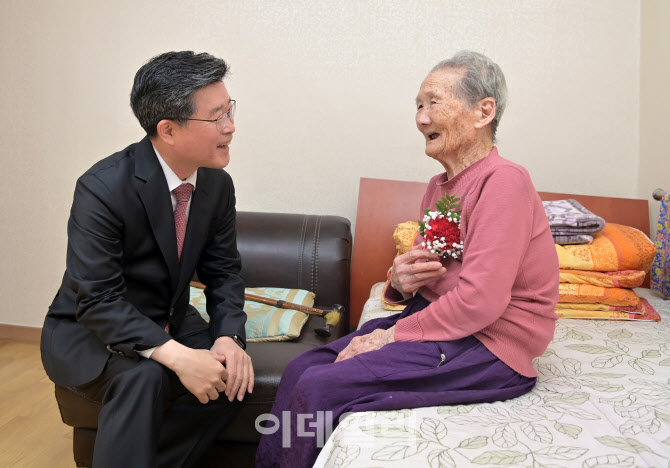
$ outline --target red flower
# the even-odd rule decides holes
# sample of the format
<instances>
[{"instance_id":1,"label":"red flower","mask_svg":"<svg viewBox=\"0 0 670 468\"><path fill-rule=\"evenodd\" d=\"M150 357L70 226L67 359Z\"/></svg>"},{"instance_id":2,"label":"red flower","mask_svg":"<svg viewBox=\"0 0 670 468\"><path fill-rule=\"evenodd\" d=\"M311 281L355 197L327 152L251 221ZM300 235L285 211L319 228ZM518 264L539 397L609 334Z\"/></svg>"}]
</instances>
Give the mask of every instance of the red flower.
<instances>
[{"instance_id":1,"label":"red flower","mask_svg":"<svg viewBox=\"0 0 670 468\"><path fill-rule=\"evenodd\" d=\"M436 240L442 240L443 237L447 245L450 246L454 243L460 243L460 232L458 224L450 221L446 218L438 218L431 221L430 224L431 229L426 232L425 238L430 241Z\"/></svg>"},{"instance_id":2,"label":"red flower","mask_svg":"<svg viewBox=\"0 0 670 468\"><path fill-rule=\"evenodd\" d=\"M454 195L446 195L436 202L436 210L432 211L428 208L424 210L424 220L419 222L420 228L420 233L425 240L421 245L432 252L437 254L442 257L450 256L456 259L462 257L463 249L463 243L460 237L460 229L461 211L457 209L459 205L459 199Z\"/></svg>"}]
</instances>

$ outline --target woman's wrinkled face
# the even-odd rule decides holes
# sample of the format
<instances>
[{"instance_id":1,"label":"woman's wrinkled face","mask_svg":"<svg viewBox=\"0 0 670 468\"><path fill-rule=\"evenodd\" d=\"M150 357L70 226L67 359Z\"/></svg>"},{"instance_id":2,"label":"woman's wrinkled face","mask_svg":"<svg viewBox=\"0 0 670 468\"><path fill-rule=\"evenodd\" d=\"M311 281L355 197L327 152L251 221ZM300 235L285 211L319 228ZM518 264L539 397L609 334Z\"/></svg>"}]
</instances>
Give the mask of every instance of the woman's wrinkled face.
<instances>
[{"instance_id":1,"label":"woman's wrinkled face","mask_svg":"<svg viewBox=\"0 0 670 468\"><path fill-rule=\"evenodd\" d=\"M462 70L444 69L433 72L426 77L422 84L416 99L417 110L416 117L416 125L420 132L424 135L426 147L425 151L428 156L440 161L456 158L475 143L476 134L474 125L476 117L475 109L470 107L467 103L459 97L455 90L463 74Z\"/></svg>"}]
</instances>

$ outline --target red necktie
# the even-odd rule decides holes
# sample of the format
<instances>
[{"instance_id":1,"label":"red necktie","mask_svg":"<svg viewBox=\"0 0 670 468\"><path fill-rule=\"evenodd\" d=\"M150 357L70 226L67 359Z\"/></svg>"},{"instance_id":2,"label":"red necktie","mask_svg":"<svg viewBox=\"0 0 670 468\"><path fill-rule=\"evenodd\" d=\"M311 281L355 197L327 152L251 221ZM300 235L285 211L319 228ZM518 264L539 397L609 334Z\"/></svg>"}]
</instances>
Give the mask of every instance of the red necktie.
<instances>
[{"instance_id":1,"label":"red necktie","mask_svg":"<svg viewBox=\"0 0 670 468\"><path fill-rule=\"evenodd\" d=\"M187 222L186 215L187 206L193 190L194 188L192 184L188 183L183 183L172 191L177 201L174 213L174 217L176 232L176 236L178 253L178 257L180 260L185 236Z\"/></svg>"},{"instance_id":2,"label":"red necktie","mask_svg":"<svg viewBox=\"0 0 670 468\"><path fill-rule=\"evenodd\" d=\"M186 216L186 212L191 195L194 188L192 184L188 183L183 183L172 191L177 201L174 213L174 218L176 231L176 235L178 254L178 258L180 259L184 241L187 223ZM165 327L165 332L170 333L170 325L169 320Z\"/></svg>"}]
</instances>

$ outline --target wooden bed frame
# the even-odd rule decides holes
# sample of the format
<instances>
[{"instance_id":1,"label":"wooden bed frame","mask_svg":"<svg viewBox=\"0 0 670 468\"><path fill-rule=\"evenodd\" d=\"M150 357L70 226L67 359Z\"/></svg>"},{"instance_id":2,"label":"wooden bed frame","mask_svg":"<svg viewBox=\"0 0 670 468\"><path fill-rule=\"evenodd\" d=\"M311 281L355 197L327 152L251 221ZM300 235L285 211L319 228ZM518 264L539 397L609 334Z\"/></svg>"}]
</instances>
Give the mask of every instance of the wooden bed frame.
<instances>
[{"instance_id":1,"label":"wooden bed frame","mask_svg":"<svg viewBox=\"0 0 670 468\"><path fill-rule=\"evenodd\" d=\"M365 302L369 297L370 289L375 282L384 281L395 255L395 246L392 235L397 224L407 221L419 219L419 205L428 183L365 178L360 178L351 278L350 330L356 329ZM594 213L602 217L608 222L627 225L637 228L649 236L648 200L538 192L544 201L573 198ZM648 288L649 282L647 277L643 286Z\"/></svg>"}]
</instances>

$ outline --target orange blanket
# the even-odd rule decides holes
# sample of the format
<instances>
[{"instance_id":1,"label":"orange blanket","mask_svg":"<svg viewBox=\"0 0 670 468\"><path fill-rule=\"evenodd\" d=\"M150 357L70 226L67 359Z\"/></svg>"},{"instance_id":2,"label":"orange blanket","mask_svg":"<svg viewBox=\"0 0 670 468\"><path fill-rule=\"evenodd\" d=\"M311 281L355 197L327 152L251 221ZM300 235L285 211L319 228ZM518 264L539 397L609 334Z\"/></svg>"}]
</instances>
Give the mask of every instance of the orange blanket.
<instances>
[{"instance_id":1,"label":"orange blanket","mask_svg":"<svg viewBox=\"0 0 670 468\"><path fill-rule=\"evenodd\" d=\"M639 287L643 282L646 275L644 271L632 270L608 272L603 272L560 269L560 283L584 284L588 284L605 287L632 288Z\"/></svg>"},{"instance_id":2,"label":"orange blanket","mask_svg":"<svg viewBox=\"0 0 670 468\"><path fill-rule=\"evenodd\" d=\"M603 230L595 235L593 243L584 245L556 245L560 268L563 269L607 272L629 270L649 271L656 252L655 246L644 233L632 227L608 223Z\"/></svg>"},{"instance_id":3,"label":"orange blanket","mask_svg":"<svg viewBox=\"0 0 670 468\"><path fill-rule=\"evenodd\" d=\"M557 307L556 312L559 317L566 318L594 319L599 320L617 320L640 321L655 321L657 322L661 320L660 316L652 306L648 302L646 299L640 299L639 308L640 313L631 313L624 311L619 312L613 311L601 311L570 309L564 309L560 308L560 302Z\"/></svg>"},{"instance_id":4,"label":"orange blanket","mask_svg":"<svg viewBox=\"0 0 670 468\"><path fill-rule=\"evenodd\" d=\"M629 289L619 288L607 288L585 284L579 284L559 283L559 302L578 303L598 303L619 306L635 306L641 301L635 292Z\"/></svg>"},{"instance_id":5,"label":"orange blanket","mask_svg":"<svg viewBox=\"0 0 670 468\"><path fill-rule=\"evenodd\" d=\"M600 303L577 303L559 302L556 306L557 309L576 309L584 311L615 311L619 312L626 311L629 313L642 314L641 305L641 301L635 306L617 306Z\"/></svg>"}]
</instances>

